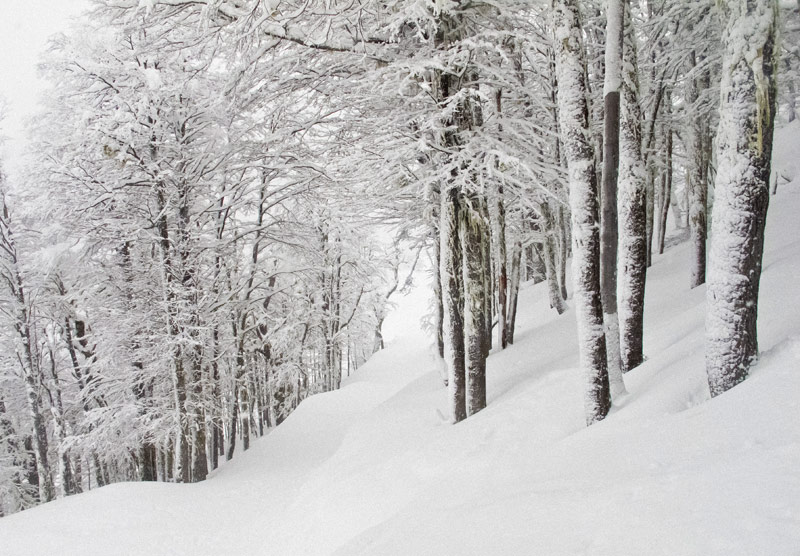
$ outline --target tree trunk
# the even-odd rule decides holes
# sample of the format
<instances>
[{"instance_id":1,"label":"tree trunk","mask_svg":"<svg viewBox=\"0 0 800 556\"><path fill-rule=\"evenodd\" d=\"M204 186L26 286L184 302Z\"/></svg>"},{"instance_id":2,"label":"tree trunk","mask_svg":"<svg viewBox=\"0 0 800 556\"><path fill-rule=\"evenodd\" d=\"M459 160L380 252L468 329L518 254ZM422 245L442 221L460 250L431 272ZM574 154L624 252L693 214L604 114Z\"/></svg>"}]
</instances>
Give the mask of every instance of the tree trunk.
<instances>
[{"instance_id":1,"label":"tree trunk","mask_svg":"<svg viewBox=\"0 0 800 556\"><path fill-rule=\"evenodd\" d=\"M521 270L522 246L521 241L517 240L514 245L511 256L511 267L509 293L509 307L507 319L508 319L506 330L508 344L514 344L515 325L521 274Z\"/></svg>"},{"instance_id":2,"label":"tree trunk","mask_svg":"<svg viewBox=\"0 0 800 556\"><path fill-rule=\"evenodd\" d=\"M559 285L556 260L556 237L555 222L550 208L547 202L543 202L540 206L540 211L542 216L543 248L546 275L547 277L550 306L556 310L559 315L566 311L567 307L562 297Z\"/></svg>"},{"instance_id":3,"label":"tree trunk","mask_svg":"<svg viewBox=\"0 0 800 556\"><path fill-rule=\"evenodd\" d=\"M459 422L467 417L466 402L465 348L463 307L464 291L462 269L462 248L458 236L462 210L460 196L457 188L450 186L444 190L441 196L440 248L441 256L440 274L442 281L442 295L444 310L444 332L445 360L448 372L448 385L451 415L454 422Z\"/></svg>"},{"instance_id":4,"label":"tree trunk","mask_svg":"<svg viewBox=\"0 0 800 556\"><path fill-rule=\"evenodd\" d=\"M52 345L48 345L48 351L52 384L51 402L53 416L55 436L58 442L57 448L58 454L58 466L60 481L59 497L68 496L76 492L70 459L66 445L67 431L63 404L61 384L58 375L56 364L55 354Z\"/></svg>"},{"instance_id":5,"label":"tree trunk","mask_svg":"<svg viewBox=\"0 0 800 556\"><path fill-rule=\"evenodd\" d=\"M566 210L563 205L559 205L558 215L559 229L559 252L558 263L559 283L562 299L566 301L568 296L566 277L566 271L568 258L570 238L568 216L567 218Z\"/></svg>"},{"instance_id":6,"label":"tree trunk","mask_svg":"<svg viewBox=\"0 0 800 556\"><path fill-rule=\"evenodd\" d=\"M668 128L666 143L666 166L663 179L663 183L658 234L658 253L663 254L665 246L665 241L666 229L672 192L673 169L672 162L672 153L673 145L672 130Z\"/></svg>"},{"instance_id":7,"label":"tree trunk","mask_svg":"<svg viewBox=\"0 0 800 556\"><path fill-rule=\"evenodd\" d=\"M464 307L464 343L466 386L466 412L468 417L486 407L486 365L487 345L489 340L486 327L486 312L488 293L486 285L486 266L489 262L484 249L486 243L487 227L480 206L481 201L477 195L470 195L462 206L459 215L459 237L462 248Z\"/></svg>"},{"instance_id":8,"label":"tree trunk","mask_svg":"<svg viewBox=\"0 0 800 556\"><path fill-rule=\"evenodd\" d=\"M441 274L441 243L439 240L439 226L437 223L434 227L435 240L434 243L434 259L433 263L434 281L435 320L437 351L441 359L444 359L445 350L444 347L444 313L443 286ZM435 203L440 206L441 202L438 198ZM438 218L439 209L436 210Z\"/></svg>"},{"instance_id":9,"label":"tree trunk","mask_svg":"<svg viewBox=\"0 0 800 556\"><path fill-rule=\"evenodd\" d=\"M623 74L621 102L619 199L618 204L620 220L619 287L620 358L623 372L629 371L643 362L643 327L647 242L646 219L646 171L641 149L642 144L641 121L642 117L639 101L638 67L634 32L628 0L624 0L624 11L625 25L623 49L626 70Z\"/></svg>"},{"instance_id":10,"label":"tree trunk","mask_svg":"<svg viewBox=\"0 0 800 556\"><path fill-rule=\"evenodd\" d=\"M603 308L603 318L608 366L609 380L612 398L625 393L620 352L620 332L617 302L617 258L618 240L617 189L619 173L620 123L620 89L622 80L624 12L623 0L607 0L607 11L604 98L604 132L603 175L601 197L601 244L600 248L601 268L601 293Z\"/></svg>"},{"instance_id":11,"label":"tree trunk","mask_svg":"<svg viewBox=\"0 0 800 556\"><path fill-rule=\"evenodd\" d=\"M584 383L584 403L586 421L589 425L606 417L611 404L600 292L600 248L598 192L593 150L591 144L586 96L585 59L577 0L555 0L553 7L557 74L559 86L558 92L559 120L569 175L569 194L572 219L574 301L578 326L578 348Z\"/></svg>"},{"instance_id":12,"label":"tree trunk","mask_svg":"<svg viewBox=\"0 0 800 556\"><path fill-rule=\"evenodd\" d=\"M712 240L707 295L706 344L706 368L711 396L717 396L744 380L758 355L757 328L757 310L765 225L769 196L773 128L776 108L776 80L777 48L775 42L778 9L776 0L733 0L726 4L728 21L723 37L724 45L718 142L718 160L712 223Z\"/></svg>"},{"instance_id":13,"label":"tree trunk","mask_svg":"<svg viewBox=\"0 0 800 556\"><path fill-rule=\"evenodd\" d=\"M690 160L688 191L689 206L688 217L691 241L693 248L691 271L690 288L694 288L706 282L707 203L708 173L707 139L710 132L706 116L697 112L693 118L692 125L688 131L687 154ZM690 83L689 102L696 103L701 91L707 87L707 76L696 76ZM697 67L694 52L691 56L693 67Z\"/></svg>"}]
</instances>

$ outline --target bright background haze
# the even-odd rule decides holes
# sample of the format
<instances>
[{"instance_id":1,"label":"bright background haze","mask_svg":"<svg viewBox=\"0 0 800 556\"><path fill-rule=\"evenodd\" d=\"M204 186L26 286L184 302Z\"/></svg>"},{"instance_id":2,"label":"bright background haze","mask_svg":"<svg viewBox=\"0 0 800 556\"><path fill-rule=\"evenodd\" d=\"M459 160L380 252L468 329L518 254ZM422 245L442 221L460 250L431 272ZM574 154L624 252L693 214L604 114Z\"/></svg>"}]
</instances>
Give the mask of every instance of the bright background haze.
<instances>
[{"instance_id":1,"label":"bright background haze","mask_svg":"<svg viewBox=\"0 0 800 556\"><path fill-rule=\"evenodd\" d=\"M2 148L4 166L12 172L18 164L18 157L24 149L24 120L35 112L40 94L45 84L37 76L36 67L47 45L47 40L51 35L68 29L70 19L88 8L89 0L0 0L0 97L6 101L5 120L0 123L0 135L8 138Z\"/></svg>"}]
</instances>

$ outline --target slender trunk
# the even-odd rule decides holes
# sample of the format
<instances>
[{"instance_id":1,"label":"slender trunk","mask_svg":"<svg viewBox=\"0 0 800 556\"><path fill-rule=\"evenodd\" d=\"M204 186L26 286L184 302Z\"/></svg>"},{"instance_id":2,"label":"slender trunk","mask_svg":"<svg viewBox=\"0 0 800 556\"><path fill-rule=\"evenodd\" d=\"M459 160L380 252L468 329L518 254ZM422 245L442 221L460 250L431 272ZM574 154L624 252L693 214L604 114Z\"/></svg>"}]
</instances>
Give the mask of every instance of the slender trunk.
<instances>
[{"instance_id":1,"label":"slender trunk","mask_svg":"<svg viewBox=\"0 0 800 556\"><path fill-rule=\"evenodd\" d=\"M559 241L558 274L560 290L562 299L566 301L568 296L566 277L566 272L568 257L570 239L569 226L569 221L564 205L559 205L558 215L559 233Z\"/></svg>"},{"instance_id":2,"label":"slender trunk","mask_svg":"<svg viewBox=\"0 0 800 556\"><path fill-rule=\"evenodd\" d=\"M206 445L206 414L203 402L203 386L201 360L201 354L196 350L193 364L192 385L193 402L191 440L192 438L191 473L192 482L204 481L209 473Z\"/></svg>"},{"instance_id":3,"label":"slender trunk","mask_svg":"<svg viewBox=\"0 0 800 556\"><path fill-rule=\"evenodd\" d=\"M620 352L620 333L617 300L618 200L617 191L619 174L620 142L620 89L622 82L624 12L623 0L607 0L606 48L605 53L603 177L601 193L601 241L600 248L601 270L601 294L603 309L603 318L610 387L612 398L625 393Z\"/></svg>"},{"instance_id":4,"label":"slender trunk","mask_svg":"<svg viewBox=\"0 0 800 556\"><path fill-rule=\"evenodd\" d=\"M460 195L457 189L451 186L444 190L441 196L441 207L440 240L441 260L440 275L442 279L442 295L444 310L444 332L445 360L448 372L448 385L451 415L454 422L459 422L467 417L466 402L466 387L464 341L464 323L463 306L464 292L462 268L462 250L458 235L462 209Z\"/></svg>"},{"instance_id":5,"label":"slender trunk","mask_svg":"<svg viewBox=\"0 0 800 556\"><path fill-rule=\"evenodd\" d=\"M508 344L508 334L507 330L508 322L508 285L507 262L506 232L505 213L505 207L503 199L503 189L500 185L498 192L497 210L498 214L497 237L498 255L497 253L498 267L498 280L497 284L498 298L498 338L501 349L505 349Z\"/></svg>"},{"instance_id":6,"label":"slender trunk","mask_svg":"<svg viewBox=\"0 0 800 556\"><path fill-rule=\"evenodd\" d=\"M231 412L229 420L229 443L228 450L226 454L226 460L228 461L232 459L235 451L237 434L237 426L239 418L238 387L237 385L234 389L231 405Z\"/></svg>"},{"instance_id":7,"label":"slender trunk","mask_svg":"<svg viewBox=\"0 0 800 556\"><path fill-rule=\"evenodd\" d=\"M513 344L514 340L515 324L521 275L521 270L522 246L521 241L517 240L514 245L511 256L511 270L510 275L509 298L508 322L506 327L508 344Z\"/></svg>"},{"instance_id":8,"label":"slender trunk","mask_svg":"<svg viewBox=\"0 0 800 556\"><path fill-rule=\"evenodd\" d=\"M550 208L547 202L543 202L540 206L540 210L542 217L543 231L543 248L546 274L547 278L550 306L556 310L559 315L566 311L567 307L561 295L558 280L556 264L556 237L555 222Z\"/></svg>"},{"instance_id":9,"label":"slender trunk","mask_svg":"<svg viewBox=\"0 0 800 556\"><path fill-rule=\"evenodd\" d=\"M692 126L688 131L687 154L691 162L689 167L688 196L689 201L688 214L691 242L693 249L691 271L690 288L694 288L705 283L706 277L707 206L708 162L707 150L705 147L710 130L706 116L695 107L696 112L693 117ZM694 77L690 84L688 99L692 104L696 104L702 90L707 87L707 75ZM693 51L691 57L692 65L696 69L698 64Z\"/></svg>"},{"instance_id":10,"label":"slender trunk","mask_svg":"<svg viewBox=\"0 0 800 556\"><path fill-rule=\"evenodd\" d=\"M646 166L645 201L646 229L646 254L645 252L646 268L652 266L652 246L654 234L655 198L655 190L656 168Z\"/></svg>"},{"instance_id":11,"label":"slender trunk","mask_svg":"<svg viewBox=\"0 0 800 556\"><path fill-rule=\"evenodd\" d=\"M497 191L496 209L497 213L497 227L496 231L498 279L497 285L498 299L498 340L502 350L508 346L508 335L507 330L508 320L508 299L507 253L506 238L506 214L503 184L499 183ZM502 116L502 89L498 89L495 96L497 114ZM498 130L502 135L502 126Z\"/></svg>"},{"instance_id":12,"label":"slender trunk","mask_svg":"<svg viewBox=\"0 0 800 556\"><path fill-rule=\"evenodd\" d=\"M61 386L57 371L55 354L51 344L48 348L48 353L50 361L50 371L52 383L52 409L54 424L54 430L57 441L58 459L60 483L59 496L62 497L70 495L76 492L70 459L68 450L66 448L66 440L67 434L63 403Z\"/></svg>"},{"instance_id":13,"label":"slender trunk","mask_svg":"<svg viewBox=\"0 0 800 556\"><path fill-rule=\"evenodd\" d=\"M639 100L638 66L634 32L628 0L624 0L624 11L625 25L623 49L626 70L623 74L621 102L619 198L618 202L620 226L620 249L618 266L620 298L619 302L620 352L622 371L626 373L643 362L643 329L647 242L646 235L646 171L641 149L642 143L641 121L642 117Z\"/></svg>"},{"instance_id":14,"label":"slender trunk","mask_svg":"<svg viewBox=\"0 0 800 556\"><path fill-rule=\"evenodd\" d=\"M666 143L666 163L663 178L663 184L658 235L658 253L663 254L665 246L666 229L672 192L673 169L672 162L672 153L673 145L672 130L668 128Z\"/></svg>"},{"instance_id":15,"label":"slender trunk","mask_svg":"<svg viewBox=\"0 0 800 556\"><path fill-rule=\"evenodd\" d=\"M441 204L441 193L438 187L434 197L431 201L433 216L433 225L432 223L434 242L433 263L434 283L435 321L437 350L440 358L444 359L444 314L443 285L441 273L441 243L439 239L440 232L439 215Z\"/></svg>"},{"instance_id":16,"label":"slender trunk","mask_svg":"<svg viewBox=\"0 0 800 556\"><path fill-rule=\"evenodd\" d=\"M466 412L469 417L486 407L486 361L488 338L486 327L486 310L488 293L485 281L488 261L484 248L486 244L487 227L480 206L481 201L477 195L470 195L459 212L459 236L462 252L464 307L464 343L466 386Z\"/></svg>"}]
</instances>

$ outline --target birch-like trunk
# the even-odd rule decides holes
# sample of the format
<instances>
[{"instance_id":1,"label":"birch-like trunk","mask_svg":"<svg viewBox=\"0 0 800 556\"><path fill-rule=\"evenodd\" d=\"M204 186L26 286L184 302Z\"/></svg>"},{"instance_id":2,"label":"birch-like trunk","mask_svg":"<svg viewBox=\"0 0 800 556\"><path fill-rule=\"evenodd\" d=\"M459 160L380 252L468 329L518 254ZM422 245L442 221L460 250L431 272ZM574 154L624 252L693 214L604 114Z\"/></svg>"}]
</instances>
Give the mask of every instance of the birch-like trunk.
<instances>
[{"instance_id":1,"label":"birch-like trunk","mask_svg":"<svg viewBox=\"0 0 800 556\"><path fill-rule=\"evenodd\" d=\"M725 4L728 20L725 33L721 89L720 119L718 135L718 171L715 183L715 199L712 216L711 253L708 275L706 333L706 368L711 396L717 396L744 380L758 355L757 324L758 296L763 250L764 232L768 203L773 131L776 108L776 78L777 56L776 33L778 6L776 0L731 0Z\"/></svg>"},{"instance_id":2,"label":"birch-like trunk","mask_svg":"<svg viewBox=\"0 0 800 556\"><path fill-rule=\"evenodd\" d=\"M622 79L622 58L624 17L623 0L607 0L606 18L607 22L606 29L605 69L604 84L604 136L601 227L601 292L609 379L612 397L625 393L620 354L620 333L617 300L617 263L618 235L617 192L619 168L620 90Z\"/></svg>"},{"instance_id":3,"label":"birch-like trunk","mask_svg":"<svg viewBox=\"0 0 800 556\"><path fill-rule=\"evenodd\" d=\"M611 402L610 397L600 289L600 248L598 191L594 157L590 136L585 75L585 55L577 0L556 0L553 5L553 17L557 73L559 86L558 93L559 120L569 177L569 193L572 222L574 300L577 320L580 363L584 384L584 404L586 421L589 425L604 418L608 412Z\"/></svg>"},{"instance_id":4,"label":"birch-like trunk","mask_svg":"<svg viewBox=\"0 0 800 556\"><path fill-rule=\"evenodd\" d=\"M624 0L624 24L622 88L621 101L619 189L618 207L620 231L618 272L620 343L621 370L625 373L643 362L643 327L647 248L646 211L646 170L642 153L641 109L639 103L638 65L634 31L628 1Z\"/></svg>"}]
</instances>

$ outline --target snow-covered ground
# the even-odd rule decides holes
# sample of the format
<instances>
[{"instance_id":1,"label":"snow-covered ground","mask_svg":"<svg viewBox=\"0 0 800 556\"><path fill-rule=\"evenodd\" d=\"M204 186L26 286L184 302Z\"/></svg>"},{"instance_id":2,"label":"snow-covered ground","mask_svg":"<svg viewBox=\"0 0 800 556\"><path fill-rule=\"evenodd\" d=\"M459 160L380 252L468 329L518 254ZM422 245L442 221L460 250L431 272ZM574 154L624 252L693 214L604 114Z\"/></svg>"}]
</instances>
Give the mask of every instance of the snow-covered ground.
<instances>
[{"instance_id":1,"label":"snow-covered ground","mask_svg":"<svg viewBox=\"0 0 800 556\"><path fill-rule=\"evenodd\" d=\"M795 555L800 554L800 226L800 121L776 136L776 167L793 182L781 181L769 211L758 326L762 359L748 380L724 395L709 401L703 367L704 287L688 291L690 246L684 243L657 257L648 275L645 349L648 361L625 377L628 393L606 420L587 429L583 425L581 388L577 367L574 313L558 316L548 308L545 284L525 288L521 303L516 345L489 357L488 409L453 427L443 420L447 405L440 374L418 320L427 307L428 291L422 286L403 299L385 324L389 347L371 359L339 391L309 398L278 428L199 485L143 483L116 484L0 519L0 555L217 554L420 556L431 555Z\"/></svg>"}]
</instances>

